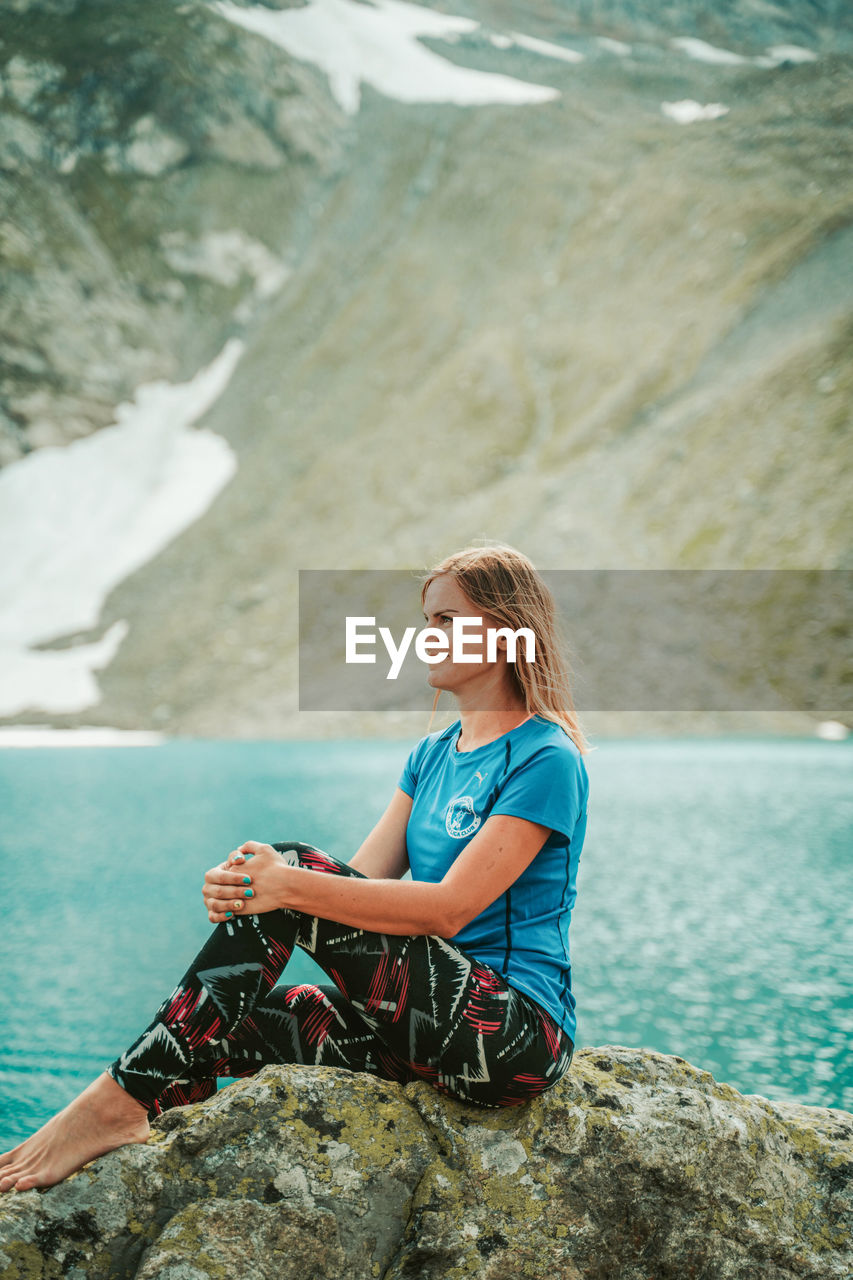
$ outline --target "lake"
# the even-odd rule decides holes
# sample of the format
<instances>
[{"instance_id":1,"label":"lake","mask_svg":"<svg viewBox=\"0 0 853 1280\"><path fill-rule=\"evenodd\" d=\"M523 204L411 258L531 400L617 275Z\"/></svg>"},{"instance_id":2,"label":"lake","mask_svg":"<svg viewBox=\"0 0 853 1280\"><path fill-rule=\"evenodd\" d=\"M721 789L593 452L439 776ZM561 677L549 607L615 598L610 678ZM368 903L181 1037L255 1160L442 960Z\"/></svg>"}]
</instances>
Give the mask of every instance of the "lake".
<instances>
[{"instance_id":1,"label":"lake","mask_svg":"<svg viewBox=\"0 0 853 1280\"><path fill-rule=\"evenodd\" d=\"M734 739L604 740L587 759L591 782L588 830L571 933L579 1047L607 1044L641 1046L683 1057L743 1092L853 1110L853 741ZM399 742L215 742L175 740L156 747L0 750L0 803L3 900L0 1073L0 1150L18 1141L68 1100L136 1036L177 981L210 928L200 895L204 872L244 840L305 840L346 859L353 853L390 798L410 744ZM320 971L299 951L286 972L287 981L313 980Z\"/></svg>"}]
</instances>

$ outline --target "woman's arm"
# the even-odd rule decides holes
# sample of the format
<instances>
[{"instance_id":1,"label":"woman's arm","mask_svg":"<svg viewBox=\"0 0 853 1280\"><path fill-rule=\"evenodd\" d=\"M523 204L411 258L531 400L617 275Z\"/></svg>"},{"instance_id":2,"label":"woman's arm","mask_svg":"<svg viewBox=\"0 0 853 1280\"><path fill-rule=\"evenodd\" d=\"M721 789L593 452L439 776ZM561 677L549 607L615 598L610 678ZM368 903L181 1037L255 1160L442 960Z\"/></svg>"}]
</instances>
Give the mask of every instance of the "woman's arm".
<instances>
[{"instance_id":1,"label":"woman's arm","mask_svg":"<svg viewBox=\"0 0 853 1280\"><path fill-rule=\"evenodd\" d=\"M369 878L378 879L383 878L400 879L409 868L406 840L406 830L412 806L412 798L398 787L387 809L348 864Z\"/></svg>"},{"instance_id":2,"label":"woman's arm","mask_svg":"<svg viewBox=\"0 0 853 1280\"><path fill-rule=\"evenodd\" d=\"M240 850L255 855L245 869L251 873L253 894L240 910L241 915L287 907L368 930L392 935L429 934L451 938L509 887L532 861L547 839L549 828L507 814L490 817L438 884L386 878L365 880L334 876L286 864L269 845L248 841ZM243 893L242 888L234 892L239 877L215 867L206 877L205 898L211 920L220 921ZM365 860L382 856L377 850L365 854Z\"/></svg>"}]
</instances>

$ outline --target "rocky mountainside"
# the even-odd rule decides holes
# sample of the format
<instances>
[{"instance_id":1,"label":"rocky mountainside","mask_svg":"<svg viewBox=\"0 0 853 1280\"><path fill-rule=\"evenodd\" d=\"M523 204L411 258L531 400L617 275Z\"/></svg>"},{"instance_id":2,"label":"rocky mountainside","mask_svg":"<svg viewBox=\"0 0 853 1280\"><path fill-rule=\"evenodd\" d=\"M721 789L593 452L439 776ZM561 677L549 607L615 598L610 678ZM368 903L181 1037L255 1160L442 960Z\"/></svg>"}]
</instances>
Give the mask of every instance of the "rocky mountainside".
<instances>
[{"instance_id":1,"label":"rocky mountainside","mask_svg":"<svg viewBox=\"0 0 853 1280\"><path fill-rule=\"evenodd\" d=\"M140 382L188 377L221 346L235 310L298 241L313 186L341 149L335 128L340 116L309 70L260 43L247 53L234 45L232 29L204 7L157 0L131 11L91 0L78 3L20 4L3 21L0 140L4 287L0 309L3 343L2 462L8 463L35 446L66 443L113 421L116 402L131 397Z\"/></svg>"},{"instance_id":2,"label":"rocky mountainside","mask_svg":"<svg viewBox=\"0 0 853 1280\"><path fill-rule=\"evenodd\" d=\"M704 5L696 3L462 3L437 9L388 1L249 5L156 1L128 8L97 0L14 0L4 15L0 59L0 251L3 257L0 460L10 472L35 450L82 439L116 421L116 405L153 380L184 383L238 336L242 353L228 384L202 421L234 450L235 475L202 517L110 594L97 626L83 633L67 625L32 641L62 651L128 625L98 681L102 702L63 713L32 701L6 719L255 735L318 730L295 712L296 570L420 566L478 536L512 541L546 568L853 568L849 489L853 329L853 13L842 3ZM4 543L30 536L18 521L0 534ZM348 52L329 62L330 29ZM314 26L281 26L302 13Z\"/></svg>"},{"instance_id":3,"label":"rocky mountainside","mask_svg":"<svg viewBox=\"0 0 853 1280\"><path fill-rule=\"evenodd\" d=\"M112 1152L56 1188L5 1195L0 1203L0 1280L52 1280L54 1276L150 1280L300 1280L304 1277L403 1280L473 1279L566 1280L680 1280L687 1275L703 1280L844 1280L853 1265L853 1115L746 1096L679 1058L610 1045L579 1051L568 1076L534 1103L519 1109L487 1111L444 1100L426 1083L401 1086L331 1068L268 1067L252 1080L237 1082L205 1103L164 1113L149 1143Z\"/></svg>"}]
</instances>

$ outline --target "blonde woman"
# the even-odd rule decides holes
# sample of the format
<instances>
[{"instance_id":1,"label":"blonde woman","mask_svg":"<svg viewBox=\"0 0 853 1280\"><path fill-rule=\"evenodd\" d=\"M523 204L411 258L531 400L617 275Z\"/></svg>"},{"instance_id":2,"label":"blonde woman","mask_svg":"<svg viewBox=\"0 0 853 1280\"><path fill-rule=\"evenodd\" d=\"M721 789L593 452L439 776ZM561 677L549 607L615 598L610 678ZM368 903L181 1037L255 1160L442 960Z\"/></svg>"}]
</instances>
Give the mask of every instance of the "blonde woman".
<instances>
[{"instance_id":1,"label":"blonde woman","mask_svg":"<svg viewBox=\"0 0 853 1280\"><path fill-rule=\"evenodd\" d=\"M206 874L202 896L215 931L147 1029L92 1085L27 1141L0 1158L0 1190L50 1186L95 1157L123 1144L146 1141L152 1115L212 1095L219 1076L249 1076L266 1063L303 1062L363 1071L401 1082L424 1079L444 1094L484 1107L515 1107L556 1084L572 1063L576 1022L567 936L587 818L588 777L582 757L588 749L577 720L556 636L553 598L527 558L509 547L468 548L439 563L423 582L422 601L428 626L450 632L454 618L480 618L482 629L532 630L536 652L510 654L506 634L477 662L454 661L452 653L429 668L429 683L454 695L460 716L449 728L428 735L412 749L389 806L348 865L306 843L246 843ZM296 944L308 952L329 976L329 985L275 986Z\"/></svg>"}]
</instances>

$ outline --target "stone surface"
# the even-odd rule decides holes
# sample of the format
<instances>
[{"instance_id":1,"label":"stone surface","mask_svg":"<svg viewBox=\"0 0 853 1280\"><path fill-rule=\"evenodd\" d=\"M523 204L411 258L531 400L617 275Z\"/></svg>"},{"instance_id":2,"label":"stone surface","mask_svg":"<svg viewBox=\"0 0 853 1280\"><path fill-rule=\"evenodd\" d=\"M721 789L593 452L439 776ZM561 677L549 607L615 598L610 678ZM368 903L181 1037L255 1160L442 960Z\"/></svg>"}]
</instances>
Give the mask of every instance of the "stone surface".
<instances>
[{"instance_id":1,"label":"stone surface","mask_svg":"<svg viewBox=\"0 0 853 1280\"><path fill-rule=\"evenodd\" d=\"M567 1079L529 1106L511 1110L482 1110L447 1101L425 1083L399 1087L368 1076L322 1068L267 1068L251 1081L237 1082L203 1105L173 1110L158 1121L150 1144L111 1152L56 1188L4 1196L0 1203L0 1279L39 1277L262 1280L363 1278L447 1280L451 1277L611 1280L742 1280L749 1278L840 1280L853 1272L853 1115L743 1095L679 1058L615 1045L579 1050Z\"/></svg>"}]
</instances>

